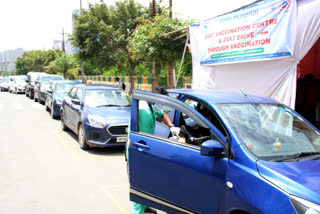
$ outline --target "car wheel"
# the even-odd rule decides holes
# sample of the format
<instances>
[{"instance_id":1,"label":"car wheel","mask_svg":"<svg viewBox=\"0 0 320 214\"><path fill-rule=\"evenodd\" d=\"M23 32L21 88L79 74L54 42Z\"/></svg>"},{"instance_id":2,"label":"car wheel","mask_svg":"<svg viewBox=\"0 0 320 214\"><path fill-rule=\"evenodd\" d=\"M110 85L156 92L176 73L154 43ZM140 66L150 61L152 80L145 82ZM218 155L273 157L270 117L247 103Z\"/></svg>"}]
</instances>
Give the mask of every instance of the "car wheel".
<instances>
[{"instance_id":1,"label":"car wheel","mask_svg":"<svg viewBox=\"0 0 320 214\"><path fill-rule=\"evenodd\" d=\"M46 112L47 111L49 111L50 110L47 104L45 103Z\"/></svg>"},{"instance_id":2,"label":"car wheel","mask_svg":"<svg viewBox=\"0 0 320 214\"><path fill-rule=\"evenodd\" d=\"M80 124L78 132L78 141L81 149L86 150L89 148L89 147L86 141L84 129L82 124Z\"/></svg>"},{"instance_id":3,"label":"car wheel","mask_svg":"<svg viewBox=\"0 0 320 214\"><path fill-rule=\"evenodd\" d=\"M63 112L61 112L61 121L60 119L61 128L63 131L67 131L68 129L66 125L65 124L64 119Z\"/></svg>"},{"instance_id":4,"label":"car wheel","mask_svg":"<svg viewBox=\"0 0 320 214\"><path fill-rule=\"evenodd\" d=\"M36 97L36 93L34 93L34 102L37 102L38 100Z\"/></svg>"},{"instance_id":5,"label":"car wheel","mask_svg":"<svg viewBox=\"0 0 320 214\"><path fill-rule=\"evenodd\" d=\"M51 109L50 114L52 119L55 119L56 117L54 114L54 109L53 105L51 105Z\"/></svg>"}]
</instances>

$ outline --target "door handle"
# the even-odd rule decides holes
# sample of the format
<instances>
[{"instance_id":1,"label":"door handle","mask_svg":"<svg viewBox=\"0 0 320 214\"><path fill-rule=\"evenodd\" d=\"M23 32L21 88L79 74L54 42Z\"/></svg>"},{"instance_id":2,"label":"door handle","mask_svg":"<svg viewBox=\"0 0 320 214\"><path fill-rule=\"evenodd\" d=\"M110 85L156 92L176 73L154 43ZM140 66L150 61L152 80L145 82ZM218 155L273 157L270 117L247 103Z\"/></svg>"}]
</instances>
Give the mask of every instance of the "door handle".
<instances>
[{"instance_id":1,"label":"door handle","mask_svg":"<svg viewBox=\"0 0 320 214\"><path fill-rule=\"evenodd\" d=\"M146 144L146 143L142 141L138 141L140 142L132 142L131 144L136 147L138 147L138 149L142 151L143 150L145 149L148 150L151 148L147 145Z\"/></svg>"}]
</instances>

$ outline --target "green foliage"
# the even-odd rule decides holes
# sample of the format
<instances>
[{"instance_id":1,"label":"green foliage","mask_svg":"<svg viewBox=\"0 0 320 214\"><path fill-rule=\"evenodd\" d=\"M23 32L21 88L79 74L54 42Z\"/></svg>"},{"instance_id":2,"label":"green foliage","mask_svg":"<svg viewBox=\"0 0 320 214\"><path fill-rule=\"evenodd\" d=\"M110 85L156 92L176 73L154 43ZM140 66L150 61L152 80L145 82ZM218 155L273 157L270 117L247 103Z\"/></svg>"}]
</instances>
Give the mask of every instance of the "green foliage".
<instances>
[{"instance_id":1,"label":"green foliage","mask_svg":"<svg viewBox=\"0 0 320 214\"><path fill-rule=\"evenodd\" d=\"M52 60L46 68L47 73L56 74L62 74L65 78L68 76L72 76L73 78L78 75L75 72L75 70L73 70L69 72L68 71L75 68L77 64L76 61L73 56L70 56L64 53L62 55L58 57L53 61Z\"/></svg>"},{"instance_id":2,"label":"green foliage","mask_svg":"<svg viewBox=\"0 0 320 214\"><path fill-rule=\"evenodd\" d=\"M0 70L0 76L5 76L12 75L12 73L10 71L6 70Z\"/></svg>"},{"instance_id":3,"label":"green foliage","mask_svg":"<svg viewBox=\"0 0 320 214\"><path fill-rule=\"evenodd\" d=\"M133 63L128 52L128 42L130 41L131 35L135 28L141 21L146 13L146 9L141 5L134 2L134 0L117 1L115 6L108 7L105 3L95 4L90 4L88 10L81 10L82 14L76 18L74 30L72 36L73 44L79 48L79 58L85 61L89 61L94 67L102 69L108 69L108 68L118 64L123 64L123 60L130 61L129 64ZM122 61L118 62L121 57Z\"/></svg>"},{"instance_id":4,"label":"green foliage","mask_svg":"<svg viewBox=\"0 0 320 214\"><path fill-rule=\"evenodd\" d=\"M134 54L137 59L145 59L149 61L152 61L168 63L172 63L180 58L183 52L184 46L186 40L186 36L181 36L186 34L185 30L178 31L175 33L170 33L177 30L182 29L193 21L184 21L180 19L168 19L168 11L163 10L165 11L160 14L157 14L152 21L145 19L143 25L138 26L134 32L134 36L131 42L129 51Z\"/></svg>"},{"instance_id":5,"label":"green foliage","mask_svg":"<svg viewBox=\"0 0 320 214\"><path fill-rule=\"evenodd\" d=\"M44 72L46 71L45 67L49 65L51 61L53 61L58 57L62 55L64 53L60 50L59 49L55 50L50 50L46 51L42 50L35 50L28 52L24 52L22 57L17 58L15 62L16 66L16 74L23 75L21 74L26 74L29 72Z\"/></svg>"}]
</instances>

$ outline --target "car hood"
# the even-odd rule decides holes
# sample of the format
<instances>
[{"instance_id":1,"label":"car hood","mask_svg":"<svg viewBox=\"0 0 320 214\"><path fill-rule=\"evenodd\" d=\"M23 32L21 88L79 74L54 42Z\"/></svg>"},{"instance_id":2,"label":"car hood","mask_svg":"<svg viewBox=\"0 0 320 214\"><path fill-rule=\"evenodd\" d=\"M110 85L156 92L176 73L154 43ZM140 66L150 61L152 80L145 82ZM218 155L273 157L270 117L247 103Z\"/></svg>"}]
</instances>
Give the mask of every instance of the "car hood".
<instances>
[{"instance_id":1,"label":"car hood","mask_svg":"<svg viewBox=\"0 0 320 214\"><path fill-rule=\"evenodd\" d=\"M131 114L131 108L129 107L87 107L87 111L89 115L90 114L101 116L110 124L114 122L110 122L110 121L114 121L116 123L129 123L129 121Z\"/></svg>"},{"instance_id":2,"label":"car hood","mask_svg":"<svg viewBox=\"0 0 320 214\"><path fill-rule=\"evenodd\" d=\"M257 169L260 175L271 182L275 185L284 190L291 195L294 195L300 197L318 204L320 204L320 160L308 160L304 161L284 162L273 162L258 160L257 163Z\"/></svg>"}]
</instances>

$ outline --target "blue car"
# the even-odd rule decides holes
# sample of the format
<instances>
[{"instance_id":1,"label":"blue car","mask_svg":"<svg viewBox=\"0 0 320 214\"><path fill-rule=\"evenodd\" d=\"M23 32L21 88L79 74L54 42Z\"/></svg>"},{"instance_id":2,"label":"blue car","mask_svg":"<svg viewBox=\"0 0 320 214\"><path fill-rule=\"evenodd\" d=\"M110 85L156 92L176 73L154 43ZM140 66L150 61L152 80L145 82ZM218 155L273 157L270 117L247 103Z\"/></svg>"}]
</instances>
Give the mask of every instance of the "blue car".
<instances>
[{"instance_id":1,"label":"blue car","mask_svg":"<svg viewBox=\"0 0 320 214\"><path fill-rule=\"evenodd\" d=\"M130 200L145 205L171 213L199 213L203 214L224 213L251 213L320 214L320 132L300 115L289 107L269 98L260 97L236 92L228 92L209 90L169 90L169 96L155 94L148 92L134 91L132 99L130 132L127 146L130 187ZM148 119L138 117L147 103L154 112L163 112L169 117L175 126L181 128L179 136L171 136L168 125L157 119L154 134L149 134L139 131L139 122Z\"/></svg>"},{"instance_id":2,"label":"blue car","mask_svg":"<svg viewBox=\"0 0 320 214\"><path fill-rule=\"evenodd\" d=\"M124 146L127 140L128 126L130 115L131 100L125 91L117 87L104 85L87 85L81 84L74 87L63 100L60 112L61 122L61 128L64 130L70 129L78 135L78 139L81 149L85 150L91 147L105 147Z\"/></svg>"},{"instance_id":3,"label":"blue car","mask_svg":"<svg viewBox=\"0 0 320 214\"><path fill-rule=\"evenodd\" d=\"M45 106L47 111L50 111L50 114L53 119L57 117L60 117L60 110L62 103L63 98L68 95L68 92L76 85L82 83L79 81L53 81L49 87L46 94Z\"/></svg>"}]
</instances>

